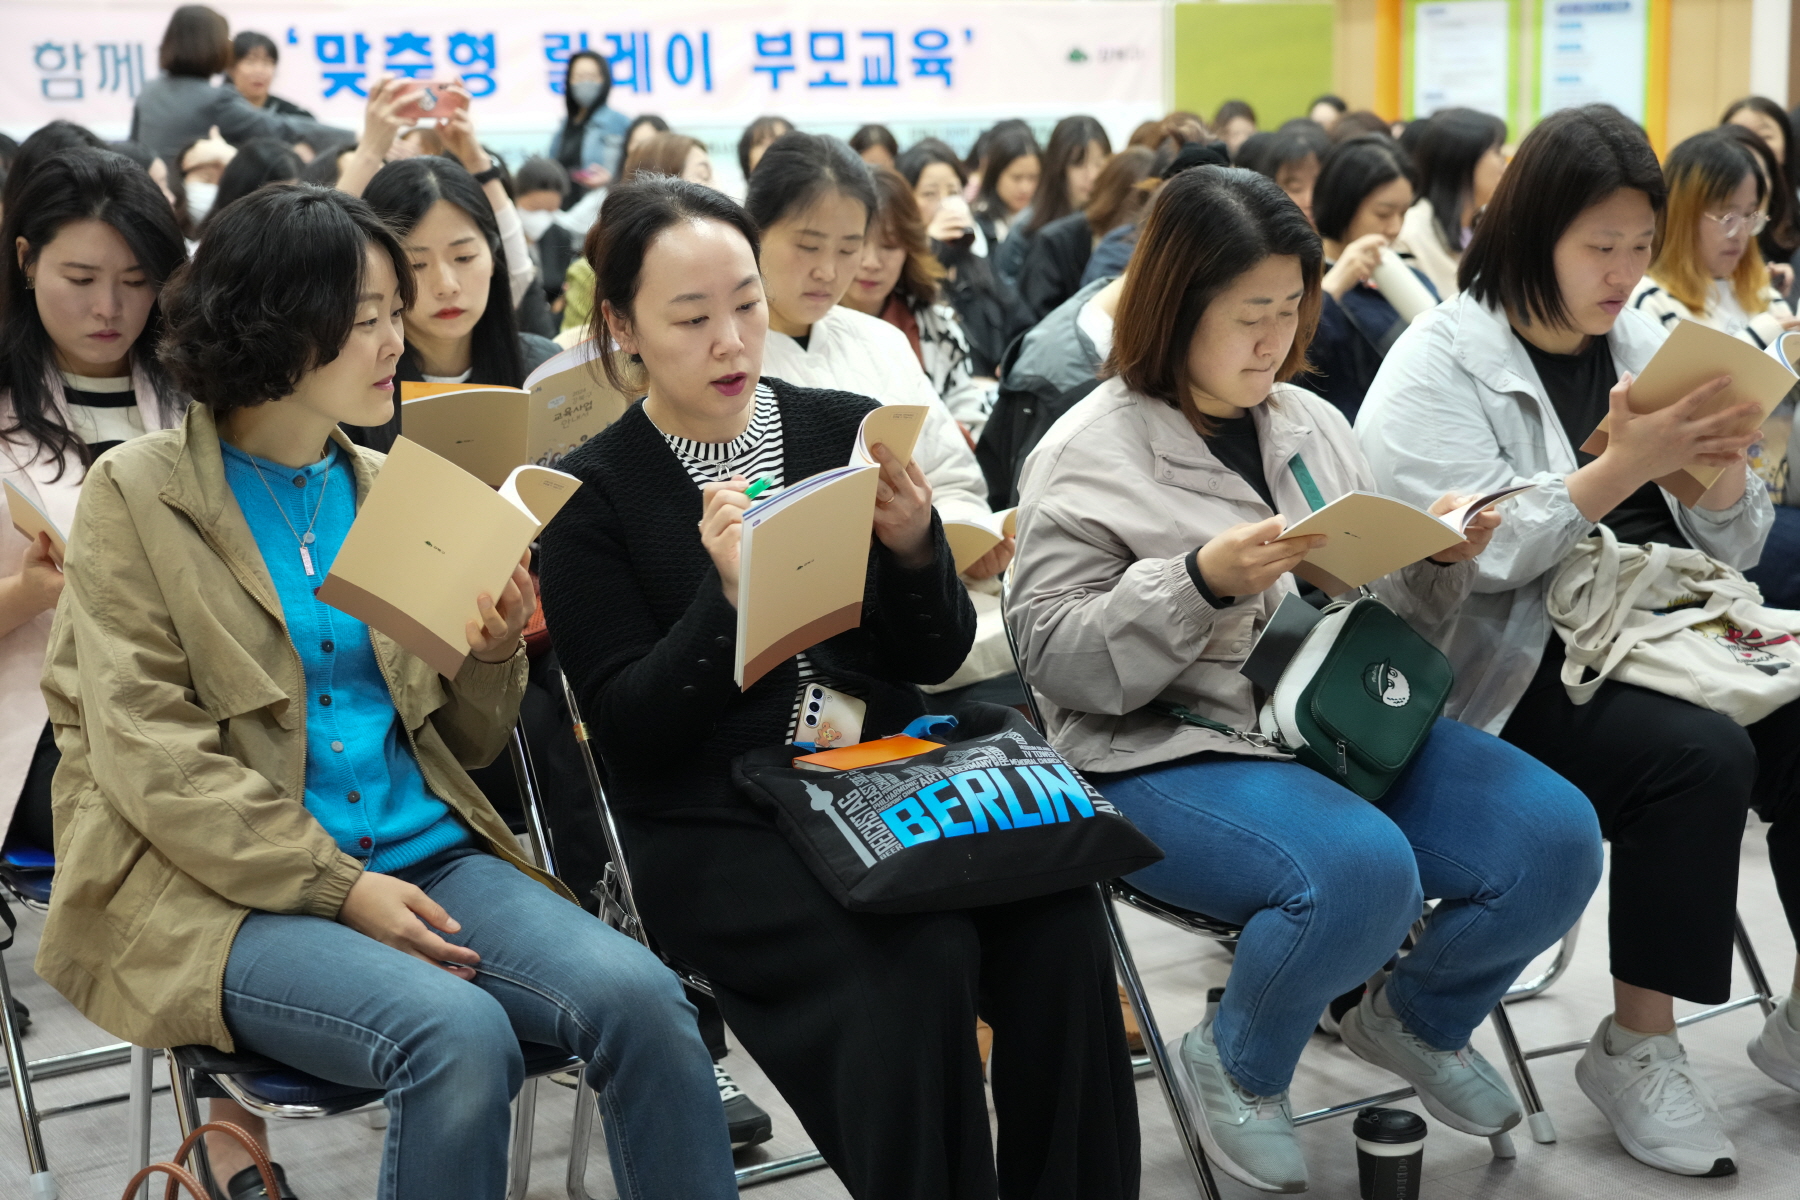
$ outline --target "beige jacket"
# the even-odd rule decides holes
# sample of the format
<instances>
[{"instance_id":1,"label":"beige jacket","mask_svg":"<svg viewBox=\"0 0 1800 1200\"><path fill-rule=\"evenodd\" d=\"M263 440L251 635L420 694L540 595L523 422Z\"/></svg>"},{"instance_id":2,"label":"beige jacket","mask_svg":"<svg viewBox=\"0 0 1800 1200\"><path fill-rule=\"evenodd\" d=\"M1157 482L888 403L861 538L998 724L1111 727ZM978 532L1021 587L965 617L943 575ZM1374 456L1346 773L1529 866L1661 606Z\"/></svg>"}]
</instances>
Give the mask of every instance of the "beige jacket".
<instances>
[{"instance_id":1,"label":"beige jacket","mask_svg":"<svg viewBox=\"0 0 1800 1200\"><path fill-rule=\"evenodd\" d=\"M53 614L46 610L11 631L0 633L0 835L9 827L48 713L39 685ZM67 535L73 522L85 470L73 457L65 465L44 455L35 442L28 444L17 434L14 439L0 439L0 479L13 484ZM140 417L147 432L164 426L160 400L144 374L134 370L132 382ZM0 518L0 577L16 573L29 542L8 521ZM50 390L66 428L71 421L60 378L54 380ZM0 392L0 430L15 423L9 394Z\"/></svg>"},{"instance_id":2,"label":"beige jacket","mask_svg":"<svg viewBox=\"0 0 1800 1200\"><path fill-rule=\"evenodd\" d=\"M1393 249L1432 282L1442 300L1450 300L1459 293L1458 276L1461 250L1451 250L1434 218L1434 211L1430 201L1420 199L1404 215L1400 233L1393 244Z\"/></svg>"},{"instance_id":3,"label":"beige jacket","mask_svg":"<svg viewBox=\"0 0 1800 1200\"><path fill-rule=\"evenodd\" d=\"M1274 515L1250 485L1216 458L1180 412L1161 402L1138 396L1114 378L1090 393L1056 423L1027 461L1021 480L1018 547L1007 614L1032 683L1048 702L1045 713L1052 742L1078 769L1101 771L1135 769L1205 751L1280 756L1145 709L1152 699L1169 699L1239 730L1253 727L1257 698L1238 668L1281 599L1296 588L1290 575L1264 592L1215 609L1202 597L1185 566L1186 554L1232 526ZM1283 514L1296 520L1310 509L1288 464L1299 453L1327 501L1352 490L1375 490L1373 476L1346 421L1328 401L1294 386L1277 385L1269 401L1253 410L1267 480ZM1445 567L1422 561L1372 585L1378 595L1428 637L1437 636L1468 592L1476 573L1472 562Z\"/></svg>"},{"instance_id":4,"label":"beige jacket","mask_svg":"<svg viewBox=\"0 0 1800 1200\"><path fill-rule=\"evenodd\" d=\"M216 428L209 412L196 404L180 429L146 435L103 456L88 475L77 510L64 591L52 628L43 688L63 758L54 783L58 868L35 969L85 1015L115 1036L151 1048L200 1042L232 1050L219 995L235 932L250 909L333 919L362 869L305 809L304 673L256 542L226 481ZM383 635L371 634L374 650L430 791L445 800L488 850L553 887L518 856L516 841L463 769L494 760L514 723L527 672L524 655L494 666L469 658L452 684ZM384 458L332 435L353 458L358 496L365 497Z\"/></svg>"}]
</instances>

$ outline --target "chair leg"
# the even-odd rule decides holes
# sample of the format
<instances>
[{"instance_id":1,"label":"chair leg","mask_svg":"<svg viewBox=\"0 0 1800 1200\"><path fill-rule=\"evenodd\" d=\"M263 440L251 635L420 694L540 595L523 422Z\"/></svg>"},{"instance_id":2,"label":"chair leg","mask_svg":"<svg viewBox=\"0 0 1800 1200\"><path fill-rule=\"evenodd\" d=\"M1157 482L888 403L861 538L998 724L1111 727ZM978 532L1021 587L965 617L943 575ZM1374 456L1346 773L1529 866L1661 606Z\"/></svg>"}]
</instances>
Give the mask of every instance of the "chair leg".
<instances>
[{"instance_id":1,"label":"chair leg","mask_svg":"<svg viewBox=\"0 0 1800 1200\"><path fill-rule=\"evenodd\" d=\"M41 1134L41 1119L36 1106L29 1076L29 1065L23 1052L4 960L4 955L0 953L0 1041L4 1041L4 1049L25 1147L31 1200L56 1200L58 1187L48 1165Z\"/></svg>"},{"instance_id":2,"label":"chair leg","mask_svg":"<svg viewBox=\"0 0 1800 1200\"><path fill-rule=\"evenodd\" d=\"M576 1089L575 1110L566 1179L566 1192L568 1200L595 1200L586 1190L585 1179L594 1118L596 1111L596 1095L588 1082L585 1068L578 1073L580 1081Z\"/></svg>"},{"instance_id":3,"label":"chair leg","mask_svg":"<svg viewBox=\"0 0 1800 1200\"><path fill-rule=\"evenodd\" d=\"M140 1170L151 1161L153 1082L153 1051L147 1047L133 1046L130 1051L129 1082L130 1107L129 1120L133 1136L133 1170ZM146 1179L138 1191L138 1200L148 1200L150 1180Z\"/></svg>"},{"instance_id":4,"label":"chair leg","mask_svg":"<svg viewBox=\"0 0 1800 1200\"><path fill-rule=\"evenodd\" d=\"M174 1103L181 1140L185 1141L203 1122L194 1090L192 1073L180 1065L173 1053L165 1049L164 1055L171 1082L171 1097ZM206 1188L208 1195L216 1198L223 1195L214 1175L206 1140L203 1136L192 1149L189 1167Z\"/></svg>"},{"instance_id":5,"label":"chair leg","mask_svg":"<svg viewBox=\"0 0 1800 1200\"><path fill-rule=\"evenodd\" d=\"M507 1200L524 1200L529 1186L538 1078L526 1078L515 1103L509 1160Z\"/></svg>"},{"instance_id":6,"label":"chair leg","mask_svg":"<svg viewBox=\"0 0 1800 1200\"><path fill-rule=\"evenodd\" d=\"M1171 1117L1179 1132L1199 1191L1204 1200L1219 1200L1219 1193L1194 1122L1195 1116L1182 1100L1173 1073L1176 1068L1170 1060L1141 979L1136 968L1115 907L1104 885L1098 885L1116 966L1144 1040L1145 1048L1162 1089Z\"/></svg>"},{"instance_id":7,"label":"chair leg","mask_svg":"<svg viewBox=\"0 0 1800 1200\"><path fill-rule=\"evenodd\" d=\"M1525 1110L1529 1130L1534 1141L1544 1145L1556 1142L1556 1134L1553 1122L1541 1100L1535 1081L1502 1001L1492 1011L1491 1018L1505 1058L1510 1069L1522 1104Z\"/></svg>"},{"instance_id":8,"label":"chair leg","mask_svg":"<svg viewBox=\"0 0 1800 1200\"><path fill-rule=\"evenodd\" d=\"M1759 958L1750 940L1740 915L1734 914L1734 937L1739 956L1757 994L1759 1004L1765 1018L1773 1013L1776 1007L1773 993Z\"/></svg>"},{"instance_id":9,"label":"chair leg","mask_svg":"<svg viewBox=\"0 0 1800 1200\"><path fill-rule=\"evenodd\" d=\"M1517 982L1509 989L1504 998L1508 1004L1536 997L1544 992L1564 974L1573 960L1581 925L1579 918L1559 941L1554 958L1544 971L1531 979Z\"/></svg>"}]
</instances>

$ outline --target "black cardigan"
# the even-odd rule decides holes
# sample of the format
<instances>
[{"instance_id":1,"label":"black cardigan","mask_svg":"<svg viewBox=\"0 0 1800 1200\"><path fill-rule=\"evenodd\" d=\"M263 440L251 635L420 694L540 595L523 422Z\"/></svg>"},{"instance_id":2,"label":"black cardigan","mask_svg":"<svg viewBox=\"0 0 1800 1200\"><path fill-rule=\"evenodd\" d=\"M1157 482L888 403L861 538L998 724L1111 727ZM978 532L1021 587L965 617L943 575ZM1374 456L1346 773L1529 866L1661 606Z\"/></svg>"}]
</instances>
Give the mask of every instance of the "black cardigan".
<instances>
[{"instance_id":1,"label":"black cardigan","mask_svg":"<svg viewBox=\"0 0 1800 1200\"><path fill-rule=\"evenodd\" d=\"M608 766L613 804L625 813L743 806L729 779L730 762L744 750L786 742L799 673L791 659L741 693L732 677L737 617L696 529L703 510L701 495L639 403L560 465L584 484L541 537L539 565L546 617L561 661ZM820 670L867 700L864 738L893 734L928 709L915 684L940 682L954 673L973 645L976 619L935 513L933 562L907 571L878 540L872 540L862 625L811 648L807 654ZM848 461L862 416L876 406L864 397L765 380L776 394L782 422L785 478L792 483Z\"/></svg>"}]
</instances>

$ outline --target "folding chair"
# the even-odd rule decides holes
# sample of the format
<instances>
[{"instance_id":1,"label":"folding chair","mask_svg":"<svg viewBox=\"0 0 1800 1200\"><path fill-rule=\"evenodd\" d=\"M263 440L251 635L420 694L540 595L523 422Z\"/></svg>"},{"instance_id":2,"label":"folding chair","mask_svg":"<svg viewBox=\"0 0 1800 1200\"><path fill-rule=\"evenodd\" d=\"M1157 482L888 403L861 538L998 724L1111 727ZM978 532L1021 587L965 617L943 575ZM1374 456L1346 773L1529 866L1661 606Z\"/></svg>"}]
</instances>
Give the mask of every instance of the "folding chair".
<instances>
[{"instance_id":1,"label":"folding chair","mask_svg":"<svg viewBox=\"0 0 1800 1200\"><path fill-rule=\"evenodd\" d=\"M10 893L21 905L42 913L48 909L55 863L52 854L32 847L13 846L0 855L0 916L8 929L0 949L0 1038L6 1057L6 1075L2 1085L13 1089L24 1144L31 1200L56 1200L59 1191L45 1151L41 1125L48 1118L129 1101L133 1104L133 1127L137 1129L139 1105L147 1131L151 1051L121 1043L28 1062L24 1054L3 952L12 946L17 921L3 893ZM143 1079L143 1088L94 1099L45 1108L38 1107L32 1089L32 1082L128 1062L133 1064L132 1080ZM147 1161L147 1139L140 1148Z\"/></svg>"},{"instance_id":2,"label":"folding chair","mask_svg":"<svg viewBox=\"0 0 1800 1200\"><path fill-rule=\"evenodd\" d=\"M1195 1114L1183 1097L1184 1082L1179 1081L1135 963L1116 906L1121 903L1188 932L1223 942L1236 942L1243 927L1154 899L1120 878L1100 887L1115 963L1142 1035L1149 1060L1181 1138L1198 1188L1205 1200L1219 1200L1219 1193L1197 1129ZM1532 1136L1539 1142L1554 1142L1555 1134L1513 1030L1502 999L1490 1015L1503 1052L1513 1076ZM1416 1096L1417 1090L1409 1086L1299 1114L1294 1117L1296 1127ZM1043 731L1046 727L1037 698L1025 671L1009 621L1005 625L1010 650L1035 724ZM1517 1154L1508 1132L1489 1137L1495 1158L1510 1159ZM1528 981L1538 995L1567 966L1567 957L1561 954L1544 979ZM1413 927L1415 941L1429 915L1429 909ZM1010 587L1003 581L1002 602L1009 600Z\"/></svg>"},{"instance_id":3,"label":"folding chair","mask_svg":"<svg viewBox=\"0 0 1800 1200\"><path fill-rule=\"evenodd\" d=\"M623 847L611 809L589 733L566 673L559 672L565 701L587 774L606 842L609 860L594 891L603 919L658 954L686 985L708 996L714 995L710 984L697 973L661 955L651 943L640 916ZM740 1189L824 1167L824 1158L815 1149L785 1158L738 1168L734 1172Z\"/></svg>"},{"instance_id":4,"label":"folding chair","mask_svg":"<svg viewBox=\"0 0 1800 1200\"><path fill-rule=\"evenodd\" d=\"M226 1054L206 1045L174 1047L167 1056L179 1128L184 1138L202 1123L193 1084L197 1074L209 1074L239 1105L266 1118L312 1119L367 1109L382 1102L383 1091L335 1084L251 1053ZM565 1184L569 1200L591 1200L584 1183L596 1101L580 1060L555 1047L521 1043L527 1078L514 1104L507 1200L524 1200L529 1183L538 1079L546 1075L575 1070L579 1076L570 1154ZM520 730L515 726L508 745L538 862L546 872L555 875L554 855L530 753ZM202 1138L195 1148L196 1173L215 1195L221 1194ZM148 1111L146 1107L141 1135L140 1167L148 1162Z\"/></svg>"}]
</instances>

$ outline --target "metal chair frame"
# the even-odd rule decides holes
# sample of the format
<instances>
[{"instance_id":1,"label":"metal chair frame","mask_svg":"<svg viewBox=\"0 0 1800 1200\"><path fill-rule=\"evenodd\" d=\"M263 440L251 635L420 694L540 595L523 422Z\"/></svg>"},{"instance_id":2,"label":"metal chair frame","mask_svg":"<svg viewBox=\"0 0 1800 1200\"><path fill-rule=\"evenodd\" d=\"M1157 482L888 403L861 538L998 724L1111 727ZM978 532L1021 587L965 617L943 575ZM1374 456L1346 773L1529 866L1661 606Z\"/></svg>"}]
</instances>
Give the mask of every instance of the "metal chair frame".
<instances>
[{"instance_id":1,"label":"metal chair frame","mask_svg":"<svg viewBox=\"0 0 1800 1200\"><path fill-rule=\"evenodd\" d=\"M148 1106L152 1092L148 1080L153 1052L122 1042L32 1061L26 1060L16 1019L4 951L0 949L0 1049L4 1050L6 1069L0 1085L13 1091L24 1146L31 1200L55 1200L60 1192L43 1143L42 1122L57 1116L128 1102L132 1104L132 1127L138 1129L137 1112L142 1106L147 1130ZM128 1063L132 1066L133 1087L130 1091L51 1107L39 1107L31 1085L37 1081ZM6 871L0 871L0 884L23 908L46 913L49 907L43 899L27 894ZM0 916L9 928L8 940L16 926L9 902L0 895ZM141 1077L146 1081L140 1092L135 1082Z\"/></svg>"},{"instance_id":2,"label":"metal chair frame","mask_svg":"<svg viewBox=\"0 0 1800 1200\"><path fill-rule=\"evenodd\" d=\"M507 1200L524 1200L529 1184L538 1080L545 1075L570 1070L578 1071L571 1145L565 1182L568 1200L593 1200L584 1183L597 1101L578 1060L572 1056L558 1061L544 1061L532 1066L514 1104L510 1140ZM316 1104L288 1104L273 1102L251 1092L231 1074L218 1073L211 1076L239 1105L262 1116L282 1120L313 1119L378 1108L381 1093L371 1090ZM557 874L554 850L530 752L520 729L515 725L507 745L527 819L527 834L539 866L551 875ZM166 1055L179 1128L184 1139L202 1123L193 1086L195 1068L183 1062L179 1052ZM195 1173L216 1197L220 1192L203 1139L195 1145ZM139 1128L139 1167L148 1163L149 1110L145 1103ZM148 1061L146 1057L142 1078L144 1094L148 1095ZM138 1081L134 1077L134 1106Z\"/></svg>"},{"instance_id":3,"label":"metal chair frame","mask_svg":"<svg viewBox=\"0 0 1800 1200\"><path fill-rule=\"evenodd\" d=\"M623 846L610 805L588 728L566 674L559 671L564 697L605 838L609 860L594 891L603 919L658 954L685 985L707 996L714 995L711 985L699 974L660 955L649 940L638 909ZM740 1189L825 1167L823 1156L815 1149L784 1158L737 1168L734 1173Z\"/></svg>"},{"instance_id":4,"label":"metal chair frame","mask_svg":"<svg viewBox=\"0 0 1800 1200\"><path fill-rule=\"evenodd\" d=\"M1116 966L1143 1038L1149 1064L1157 1079L1191 1167L1197 1188L1205 1200L1221 1200L1196 1124L1193 1112L1186 1100L1124 932L1116 906L1121 903L1191 933L1224 942L1237 940L1242 927L1155 900L1120 879L1098 886ZM1535 1141L1552 1143L1556 1137L1505 1009L1507 999L1523 999L1540 994L1565 971L1573 953L1572 931L1553 963L1540 975L1513 990L1492 1010L1491 1018L1527 1115L1527 1125ZM1416 1089L1409 1086L1295 1115L1296 1127L1416 1096ZM1010 651L1034 722L1041 731L1047 728L1035 693L1026 674L1010 622L1003 622ZM1495 1158L1511 1159L1517 1153L1508 1132L1489 1137ZM1002 605L1009 599L1009 579L1002 578ZM1414 937L1421 931L1428 912L1414 925Z\"/></svg>"}]
</instances>

